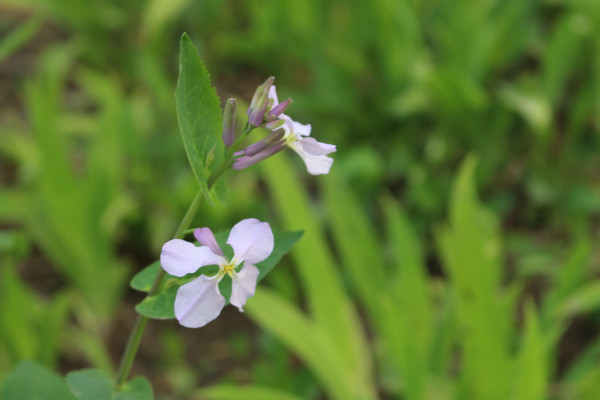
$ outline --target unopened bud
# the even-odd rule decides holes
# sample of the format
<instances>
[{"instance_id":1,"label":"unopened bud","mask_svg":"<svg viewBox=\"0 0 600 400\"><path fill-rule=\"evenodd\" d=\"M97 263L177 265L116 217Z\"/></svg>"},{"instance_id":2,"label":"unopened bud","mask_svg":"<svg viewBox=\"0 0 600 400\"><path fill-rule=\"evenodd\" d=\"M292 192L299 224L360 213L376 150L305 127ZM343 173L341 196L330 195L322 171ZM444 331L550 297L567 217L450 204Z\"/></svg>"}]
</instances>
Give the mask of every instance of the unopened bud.
<instances>
[{"instance_id":1,"label":"unopened bud","mask_svg":"<svg viewBox=\"0 0 600 400\"><path fill-rule=\"evenodd\" d=\"M275 119L277 120L270 121L266 123L265 123L264 127L269 130L272 131L273 131L281 127L285 124L285 120L281 119Z\"/></svg>"},{"instance_id":2,"label":"unopened bud","mask_svg":"<svg viewBox=\"0 0 600 400\"><path fill-rule=\"evenodd\" d=\"M236 99L231 98L226 101L225 109L223 115L223 140L226 146L230 146L234 143L235 135L235 123L236 103Z\"/></svg>"},{"instance_id":3,"label":"unopened bud","mask_svg":"<svg viewBox=\"0 0 600 400\"><path fill-rule=\"evenodd\" d=\"M272 146L267 148L256 154L252 156L244 156L236 159L233 165L233 169L238 170L244 169L261 161L275 154L281 150L286 147L285 141L280 141Z\"/></svg>"},{"instance_id":4,"label":"unopened bud","mask_svg":"<svg viewBox=\"0 0 600 400\"><path fill-rule=\"evenodd\" d=\"M247 113L249 117L248 122L249 124L257 127L262 125L267 108L269 99L268 96L269 90L272 85L274 81L274 77L269 77L264 83L257 88L254 95Z\"/></svg>"},{"instance_id":5,"label":"unopened bud","mask_svg":"<svg viewBox=\"0 0 600 400\"><path fill-rule=\"evenodd\" d=\"M266 137L251 145L247 147L243 150L234 155L239 155L252 156L273 145L283 138L285 131L282 129L280 129L274 132L273 132Z\"/></svg>"},{"instance_id":6,"label":"unopened bud","mask_svg":"<svg viewBox=\"0 0 600 400\"><path fill-rule=\"evenodd\" d=\"M288 99L271 109L267 116L267 120L271 121L277 119L288 107L292 101L292 100L293 99L289 98Z\"/></svg>"}]
</instances>

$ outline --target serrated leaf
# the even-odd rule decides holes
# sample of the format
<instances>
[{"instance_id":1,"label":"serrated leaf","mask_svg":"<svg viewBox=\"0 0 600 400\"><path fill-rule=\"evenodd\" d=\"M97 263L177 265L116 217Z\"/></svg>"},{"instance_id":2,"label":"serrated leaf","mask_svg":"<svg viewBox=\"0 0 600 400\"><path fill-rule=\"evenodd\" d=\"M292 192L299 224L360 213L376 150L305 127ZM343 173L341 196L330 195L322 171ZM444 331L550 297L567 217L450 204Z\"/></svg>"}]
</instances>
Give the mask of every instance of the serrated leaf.
<instances>
[{"instance_id":1,"label":"serrated leaf","mask_svg":"<svg viewBox=\"0 0 600 400\"><path fill-rule=\"evenodd\" d=\"M69 373L66 378L68 384L78 400L154 400L152 387L148 381L142 377L137 377L123 385L117 392L115 392L114 383L107 373L101 370L87 369Z\"/></svg>"},{"instance_id":2,"label":"serrated leaf","mask_svg":"<svg viewBox=\"0 0 600 400\"><path fill-rule=\"evenodd\" d=\"M177 291L180 286L193 280L202 274L213 276L217 271L217 266L206 266L194 273L181 278L168 275L162 288L154 295L146 298L136 306L136 311L147 317L157 319L170 319L175 318L173 307ZM302 230L292 232L274 232L274 248L270 256L265 260L255 265L259 270L258 281L262 280L303 235ZM131 285L135 290L148 291L152 285L160 267L160 262L156 261L136 275L131 281ZM224 231L215 234L215 238L225 253L227 257L232 257L231 247L226 243L229 232ZM231 294L231 280L226 275L218 286L228 305Z\"/></svg>"},{"instance_id":3,"label":"serrated leaf","mask_svg":"<svg viewBox=\"0 0 600 400\"><path fill-rule=\"evenodd\" d=\"M64 400L76 400L66 384L59 375L47 368L34 362L26 361L18 365L6 378L0 392L0 399L5 400L59 399Z\"/></svg>"},{"instance_id":4,"label":"serrated leaf","mask_svg":"<svg viewBox=\"0 0 600 400\"><path fill-rule=\"evenodd\" d=\"M208 180L212 172L222 160L223 154L223 143L221 139L222 123L222 114L219 99L214 88L211 84L209 75L195 48L187 34L183 34L180 43L180 68L177 88L175 92L178 121L184 145L190 165L195 176L205 197L210 204L214 206L216 197L213 192L221 192L225 185L217 183L212 193L208 187Z\"/></svg>"}]
</instances>

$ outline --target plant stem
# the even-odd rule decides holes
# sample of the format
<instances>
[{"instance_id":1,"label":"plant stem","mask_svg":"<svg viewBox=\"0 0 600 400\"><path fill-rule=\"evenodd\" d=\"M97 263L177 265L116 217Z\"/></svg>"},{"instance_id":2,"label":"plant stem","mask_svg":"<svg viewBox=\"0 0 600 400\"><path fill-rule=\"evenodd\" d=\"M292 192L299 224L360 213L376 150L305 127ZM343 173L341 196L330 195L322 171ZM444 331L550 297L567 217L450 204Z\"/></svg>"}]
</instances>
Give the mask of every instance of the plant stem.
<instances>
[{"instance_id":1,"label":"plant stem","mask_svg":"<svg viewBox=\"0 0 600 400\"><path fill-rule=\"evenodd\" d=\"M122 357L115 381L115 388L118 390L124 384L128 377L148 321L148 317L138 314L132 331ZM180 239L185 236L185 232L191 224L202 202L203 196L202 190L199 190L178 227L174 236L175 239ZM210 177L207 184L209 191L219 178L232 164L232 160L229 156L223 163ZM147 297L153 296L158 291L166 273L163 269L160 269L150 290L147 295Z\"/></svg>"}]
</instances>

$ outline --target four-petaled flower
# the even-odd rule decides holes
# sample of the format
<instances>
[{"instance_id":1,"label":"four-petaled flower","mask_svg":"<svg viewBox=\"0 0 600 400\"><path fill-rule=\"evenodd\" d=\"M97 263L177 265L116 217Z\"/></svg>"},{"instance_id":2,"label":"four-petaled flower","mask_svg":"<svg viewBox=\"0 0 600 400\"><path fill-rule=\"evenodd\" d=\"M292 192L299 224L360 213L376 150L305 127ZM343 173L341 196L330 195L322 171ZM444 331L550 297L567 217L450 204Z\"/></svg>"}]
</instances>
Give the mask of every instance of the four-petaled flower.
<instances>
[{"instance_id":1,"label":"four-petaled flower","mask_svg":"<svg viewBox=\"0 0 600 400\"><path fill-rule=\"evenodd\" d=\"M202 246L198 247L192 243L178 239L171 240L163 246L160 259L163 269L169 274L179 277L195 272L202 267L210 265L218 265L220 271L212 277L201 275L193 281L183 285L178 289L174 306L175 315L181 325L192 328L201 327L218 317L226 302L219 290L218 284L225 275L232 277L232 288L230 303L241 311L248 298L254 295L259 269L253 265L266 259L273 252L274 240L272 231L268 223L253 219L245 219L236 224L231 230L227 243L233 248L234 254L232 259L228 260L209 228L196 229L193 234Z\"/></svg>"},{"instance_id":2,"label":"four-petaled flower","mask_svg":"<svg viewBox=\"0 0 600 400\"><path fill-rule=\"evenodd\" d=\"M279 112L283 107L278 107L279 104L275 86L271 86L268 93L269 101L273 103L271 110L275 110L275 113L267 111L269 119L278 118L279 123L273 121L264 125L268 128L272 123L274 132L262 140L237 153L240 157L235 160L233 168L238 170L246 168L280 151L285 147L289 147L298 153L305 163L308 171L311 175L328 174L334 159L326 155L336 151L336 146L320 142L309 136L311 131L311 125L305 125L292 120L289 116Z\"/></svg>"}]
</instances>

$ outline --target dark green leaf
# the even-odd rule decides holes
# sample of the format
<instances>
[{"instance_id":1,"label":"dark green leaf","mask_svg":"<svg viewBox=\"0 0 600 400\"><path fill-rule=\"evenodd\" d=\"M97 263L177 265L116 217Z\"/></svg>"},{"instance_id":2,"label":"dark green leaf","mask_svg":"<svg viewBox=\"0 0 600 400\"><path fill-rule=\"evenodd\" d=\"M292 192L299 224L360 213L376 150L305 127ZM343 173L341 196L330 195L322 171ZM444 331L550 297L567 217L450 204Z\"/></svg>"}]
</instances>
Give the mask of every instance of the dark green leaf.
<instances>
[{"instance_id":1,"label":"dark green leaf","mask_svg":"<svg viewBox=\"0 0 600 400\"><path fill-rule=\"evenodd\" d=\"M174 311L174 303L177 291L182 284L187 282L181 282L175 279L170 279L166 287L165 287L155 295L146 298L136 306L136 311L144 316L155 319L170 319L175 318Z\"/></svg>"},{"instance_id":2,"label":"dark green leaf","mask_svg":"<svg viewBox=\"0 0 600 400\"><path fill-rule=\"evenodd\" d=\"M159 259L141 271L134 276L130 282L130 285L133 289L144 292L148 292L151 288L155 280L157 275L161 268Z\"/></svg>"},{"instance_id":3,"label":"dark green leaf","mask_svg":"<svg viewBox=\"0 0 600 400\"><path fill-rule=\"evenodd\" d=\"M223 143L221 139L222 123L222 117L219 99L215 90L211 85L209 75L204 65L198 56L196 49L187 35L183 34L180 44L180 72L176 92L177 115L185 149L193 172L207 201L214 205L214 196L209 190L207 183L212 171L219 165L223 156Z\"/></svg>"},{"instance_id":4,"label":"dark green leaf","mask_svg":"<svg viewBox=\"0 0 600 400\"><path fill-rule=\"evenodd\" d=\"M66 384L58 374L43 366L33 362L25 361L18 365L7 377L0 392L0 399L5 400L45 400L49 399L76 400Z\"/></svg>"}]
</instances>

